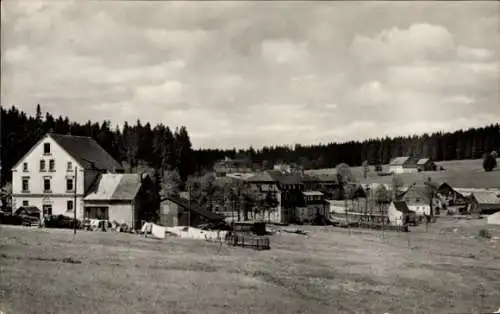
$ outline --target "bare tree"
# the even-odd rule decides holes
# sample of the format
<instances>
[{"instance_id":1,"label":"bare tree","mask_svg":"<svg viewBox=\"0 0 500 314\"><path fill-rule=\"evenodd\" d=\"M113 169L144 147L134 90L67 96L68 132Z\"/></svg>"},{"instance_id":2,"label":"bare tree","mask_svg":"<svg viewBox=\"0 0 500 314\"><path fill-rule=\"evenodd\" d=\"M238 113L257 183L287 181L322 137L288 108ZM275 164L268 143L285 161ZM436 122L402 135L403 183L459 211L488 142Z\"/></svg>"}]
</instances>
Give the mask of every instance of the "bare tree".
<instances>
[{"instance_id":1,"label":"bare tree","mask_svg":"<svg viewBox=\"0 0 500 314\"><path fill-rule=\"evenodd\" d=\"M402 188L404 185L404 183L401 177L399 176L393 176L392 181L391 187L392 197L394 201L396 201L400 200L403 193Z\"/></svg>"}]
</instances>

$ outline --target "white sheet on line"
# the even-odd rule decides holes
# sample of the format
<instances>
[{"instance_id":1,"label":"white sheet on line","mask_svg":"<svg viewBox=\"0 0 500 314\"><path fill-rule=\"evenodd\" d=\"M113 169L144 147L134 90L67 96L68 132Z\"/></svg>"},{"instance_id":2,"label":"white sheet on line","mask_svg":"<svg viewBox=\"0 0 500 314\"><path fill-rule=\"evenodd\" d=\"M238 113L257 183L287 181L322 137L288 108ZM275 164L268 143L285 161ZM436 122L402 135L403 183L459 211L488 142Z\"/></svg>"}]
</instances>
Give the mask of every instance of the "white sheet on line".
<instances>
[{"instance_id":1,"label":"white sheet on line","mask_svg":"<svg viewBox=\"0 0 500 314\"><path fill-rule=\"evenodd\" d=\"M155 224L151 224L152 226L152 235L157 238L161 238L161 239L165 238L166 228L161 226L159 226Z\"/></svg>"}]
</instances>

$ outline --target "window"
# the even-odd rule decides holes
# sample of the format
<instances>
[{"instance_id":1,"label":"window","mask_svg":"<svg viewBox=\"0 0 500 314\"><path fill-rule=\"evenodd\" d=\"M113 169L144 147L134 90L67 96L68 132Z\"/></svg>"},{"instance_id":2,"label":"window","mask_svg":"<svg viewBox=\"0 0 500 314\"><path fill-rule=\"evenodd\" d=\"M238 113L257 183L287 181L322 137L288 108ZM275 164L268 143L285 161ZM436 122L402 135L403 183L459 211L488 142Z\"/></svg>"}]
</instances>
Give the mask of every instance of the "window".
<instances>
[{"instance_id":1,"label":"window","mask_svg":"<svg viewBox=\"0 0 500 314\"><path fill-rule=\"evenodd\" d=\"M51 190L51 179L49 178L44 178L44 192L50 192Z\"/></svg>"},{"instance_id":2,"label":"window","mask_svg":"<svg viewBox=\"0 0 500 314\"><path fill-rule=\"evenodd\" d=\"M67 162L67 171L72 171L73 169L71 160L70 162Z\"/></svg>"},{"instance_id":3,"label":"window","mask_svg":"<svg viewBox=\"0 0 500 314\"><path fill-rule=\"evenodd\" d=\"M50 154L50 143L44 143L44 154Z\"/></svg>"},{"instance_id":4,"label":"window","mask_svg":"<svg viewBox=\"0 0 500 314\"><path fill-rule=\"evenodd\" d=\"M74 187L73 180L72 178L67 178L66 181L66 190L69 191L73 191Z\"/></svg>"},{"instance_id":5,"label":"window","mask_svg":"<svg viewBox=\"0 0 500 314\"><path fill-rule=\"evenodd\" d=\"M24 172L28 172L28 164L29 163L25 162L23 164L23 170Z\"/></svg>"},{"instance_id":6,"label":"window","mask_svg":"<svg viewBox=\"0 0 500 314\"><path fill-rule=\"evenodd\" d=\"M29 206L29 201L25 200L22 202L23 206Z\"/></svg>"},{"instance_id":7,"label":"window","mask_svg":"<svg viewBox=\"0 0 500 314\"><path fill-rule=\"evenodd\" d=\"M74 205L72 200L68 200L70 201L67 201L67 211L72 211L73 209L73 205Z\"/></svg>"},{"instance_id":8,"label":"window","mask_svg":"<svg viewBox=\"0 0 500 314\"><path fill-rule=\"evenodd\" d=\"M46 168L45 164L45 160L40 160L40 171L43 172L45 171L45 166Z\"/></svg>"},{"instance_id":9,"label":"window","mask_svg":"<svg viewBox=\"0 0 500 314\"><path fill-rule=\"evenodd\" d=\"M55 169L55 160L51 159L49 162L49 169L50 171L54 171Z\"/></svg>"},{"instance_id":10,"label":"window","mask_svg":"<svg viewBox=\"0 0 500 314\"><path fill-rule=\"evenodd\" d=\"M22 192L29 192L29 177L23 177L22 180Z\"/></svg>"}]
</instances>

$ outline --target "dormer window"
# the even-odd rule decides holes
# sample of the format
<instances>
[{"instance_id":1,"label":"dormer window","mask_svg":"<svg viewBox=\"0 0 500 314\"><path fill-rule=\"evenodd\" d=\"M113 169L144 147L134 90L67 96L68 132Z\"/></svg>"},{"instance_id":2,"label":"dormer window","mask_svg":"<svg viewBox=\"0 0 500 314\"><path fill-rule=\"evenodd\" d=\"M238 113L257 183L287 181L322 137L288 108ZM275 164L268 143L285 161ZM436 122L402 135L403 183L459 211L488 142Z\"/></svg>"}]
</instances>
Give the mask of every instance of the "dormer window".
<instances>
[{"instance_id":1,"label":"dormer window","mask_svg":"<svg viewBox=\"0 0 500 314\"><path fill-rule=\"evenodd\" d=\"M23 172L28 172L28 164L29 163L25 162L23 164Z\"/></svg>"},{"instance_id":2,"label":"dormer window","mask_svg":"<svg viewBox=\"0 0 500 314\"><path fill-rule=\"evenodd\" d=\"M44 143L44 154L47 155L51 153L50 150L50 143Z\"/></svg>"}]
</instances>

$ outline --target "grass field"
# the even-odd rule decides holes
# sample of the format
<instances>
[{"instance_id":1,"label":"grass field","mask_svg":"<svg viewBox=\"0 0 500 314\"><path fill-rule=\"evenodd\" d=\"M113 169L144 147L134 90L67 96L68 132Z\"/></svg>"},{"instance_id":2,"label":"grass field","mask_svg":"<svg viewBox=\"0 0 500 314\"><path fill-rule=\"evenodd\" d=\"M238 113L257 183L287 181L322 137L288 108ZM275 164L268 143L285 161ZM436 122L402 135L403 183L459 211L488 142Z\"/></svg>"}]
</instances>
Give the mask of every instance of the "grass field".
<instances>
[{"instance_id":1,"label":"grass field","mask_svg":"<svg viewBox=\"0 0 500 314\"><path fill-rule=\"evenodd\" d=\"M80 232L75 237L71 231L31 229L0 226L0 310L4 313L286 313L475 313L492 312L500 307L500 241L477 238L480 228L486 228L483 220L468 221L448 220L432 225L427 233L422 225L409 233L395 233L367 230L348 230L331 227L305 227L310 236L279 234L271 236L271 251L256 252L248 249L221 246L203 241L172 238L156 240L128 234ZM500 228L490 230L495 238L500 236Z\"/></svg>"},{"instance_id":2,"label":"grass field","mask_svg":"<svg viewBox=\"0 0 500 314\"><path fill-rule=\"evenodd\" d=\"M456 161L449 161L437 162L436 164L444 167L445 171L419 172L420 173L399 174L405 185L409 185L415 182L419 183L425 181L429 177L436 182L446 182L454 187L477 188L500 188L500 166L491 172L485 172L482 166L482 160L460 160ZM393 176L378 176L371 166L367 178L363 178L363 167L352 167L351 170L355 178L361 183L384 183L391 184ZM310 173L335 173L335 168L330 168L307 171ZM500 165L500 159L496 162Z\"/></svg>"}]
</instances>

